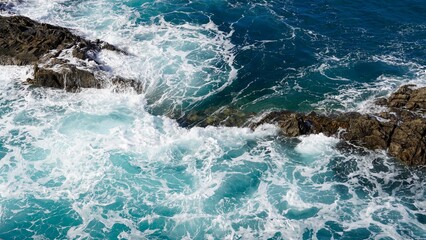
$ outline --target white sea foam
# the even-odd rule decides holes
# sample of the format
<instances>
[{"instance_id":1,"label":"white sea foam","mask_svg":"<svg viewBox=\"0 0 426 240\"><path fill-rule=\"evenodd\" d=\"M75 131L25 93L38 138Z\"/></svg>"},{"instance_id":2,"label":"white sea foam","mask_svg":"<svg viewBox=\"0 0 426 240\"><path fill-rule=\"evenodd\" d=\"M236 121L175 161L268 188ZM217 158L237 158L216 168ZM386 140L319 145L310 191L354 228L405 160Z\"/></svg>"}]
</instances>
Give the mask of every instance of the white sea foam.
<instances>
[{"instance_id":1,"label":"white sea foam","mask_svg":"<svg viewBox=\"0 0 426 240\"><path fill-rule=\"evenodd\" d=\"M277 129L272 125L264 125L256 129L213 127L185 129L169 118L148 114L146 95L126 94L114 94L111 89L85 89L80 93L70 94L59 90L29 87L21 84L31 74L31 67L0 67L0 153L2 157L0 163L0 220L6 222L21 221L14 216L31 217L33 213L24 215L36 205L41 217L31 221L31 226L41 226L57 210L45 205L32 204L32 199L64 204L67 215L77 214L79 221L65 233L69 239L93 238L92 233L97 230L106 235L117 223L128 227L119 235L130 238L154 238L158 236L173 238L268 239L279 232L288 239L297 239L310 229L315 237L319 230L329 229L329 221L341 226L339 233L359 228L371 229L375 225L383 229L379 234L370 229L373 239L388 236L398 239L424 235L423 225L414 218L415 214L424 214L424 172L408 171L381 153L368 152L364 156L342 153L333 149L338 140L320 134L302 137L298 143L277 136ZM200 25L173 25L160 18L154 25L136 26L130 19L134 12L124 8L122 14L115 13L106 1L82 3L78 6L61 4L69 1L38 1L31 8L22 8L22 12L41 20L75 27L90 37L100 37L125 48L136 56L119 56L106 50L99 55L115 72L131 78L142 77L148 94L163 85L166 89L181 86L172 79L164 78L165 72L176 74L195 74L204 66L210 66L210 60L195 64L188 59L191 52L214 48L214 59L226 62L224 78L217 82L218 90L232 79L232 51L226 36L211 23ZM73 17L77 10L90 11L97 17ZM19 203L23 199L25 203L11 215L7 204ZM148 39L145 46L134 39L132 30ZM188 50L176 46L186 41L195 48ZM184 86L194 84L184 75ZM166 96L181 97L165 90ZM50 225L60 231L65 231L59 226ZM182 66L182 70L167 67ZM163 83L155 77L169 80ZM154 41L164 43L160 48ZM404 206L406 199L410 207ZM148 34L154 34L149 41Z\"/></svg>"},{"instance_id":2,"label":"white sea foam","mask_svg":"<svg viewBox=\"0 0 426 240\"><path fill-rule=\"evenodd\" d=\"M98 58L111 69L112 74L138 80L143 83L146 96L153 108L163 109L168 108L170 112L178 112L183 108L191 108L202 100L222 90L236 78L237 70L234 66L234 46L229 39L233 32L227 33L223 32L211 21L204 24L174 24L166 21L163 15L153 16L150 23L137 23L141 17L140 13L124 4L112 3L106 0L100 1L86 1L75 4L65 1L55 1L33 0L21 5L19 12L37 20L69 27L91 39L99 38L126 50L131 55L127 56L109 51L102 51Z\"/></svg>"},{"instance_id":3,"label":"white sea foam","mask_svg":"<svg viewBox=\"0 0 426 240\"><path fill-rule=\"evenodd\" d=\"M339 141L339 140L333 137L328 137L321 133L319 134L313 134L306 136L302 136L298 138L302 141L296 146L295 150L300 153L304 155L311 156L320 156L326 154L330 154L333 150L334 145L336 145Z\"/></svg>"},{"instance_id":4,"label":"white sea foam","mask_svg":"<svg viewBox=\"0 0 426 240\"><path fill-rule=\"evenodd\" d=\"M403 76L381 75L373 83L354 84L344 85L338 90L339 94L327 94L324 100L312 105L317 109L320 109L326 111L334 110L343 111L355 111L363 113L378 113L386 108L377 105L373 102L379 97L386 97L397 90L401 85L412 84L421 87L426 86L426 71L425 66L390 55L384 55L380 56L372 56L371 61L386 63L391 66L396 66L408 68L408 76Z\"/></svg>"},{"instance_id":5,"label":"white sea foam","mask_svg":"<svg viewBox=\"0 0 426 240\"><path fill-rule=\"evenodd\" d=\"M18 84L26 78L30 67L0 67L14 77L14 81L6 76L0 77L0 106L4 107L5 100L10 109L1 115L0 133L2 144L6 151L0 162L0 202L3 222L14 216L5 213L6 203L31 196L37 199L69 202L71 208L81 219L81 223L70 228L66 235L70 238L90 238L93 221L101 222L108 233L119 222L131 230L121 233L132 238L149 238L155 233L154 229L141 230L139 225L165 221L167 225L159 230L174 238L191 237L205 233L215 238L268 238L280 231L290 238L299 238L307 228L315 233L326 226L327 221L339 222L345 231L358 228L368 228L372 222L387 232L376 235L400 237L389 225L381 223L392 212L400 214L402 221L421 229L421 224L413 222L411 215L424 211L422 177L414 175L408 180L398 180L401 169L386 159L382 171L375 170L370 159L387 158L377 152L367 156L345 155L333 149L338 139L326 137L320 134L302 137L294 150L303 157L299 161L290 148L276 140L277 129L272 125L264 125L253 131L246 128L221 128L214 127L185 129L179 127L175 121L166 117L154 116L146 112L144 95L131 94L115 94L109 89L86 89L79 93L69 94L60 90L30 87ZM417 195L409 196L416 209L411 210L404 207L386 186L400 184ZM330 163L335 157L343 159L336 163ZM302 220L296 219L300 214L305 215ZM340 176L347 180L332 180ZM350 166L355 157L355 168Z\"/></svg>"},{"instance_id":6,"label":"white sea foam","mask_svg":"<svg viewBox=\"0 0 426 240\"><path fill-rule=\"evenodd\" d=\"M11 80L16 81L20 81L22 82L28 78L31 78L33 75L33 67L31 66L15 66L12 65L8 66L0 66L0 81L4 82L5 83L9 83Z\"/></svg>"},{"instance_id":7,"label":"white sea foam","mask_svg":"<svg viewBox=\"0 0 426 240\"><path fill-rule=\"evenodd\" d=\"M8 150L0 163L0 168L10 170L2 172L0 184L0 199L21 199L29 193L38 199L48 199L58 201L64 198L72 202L72 209L78 213L83 222L80 226L71 228L67 235L71 238L89 236L86 231L91 221L96 220L102 222L109 230L115 223L120 222L131 228L133 233L140 236L147 234L138 231L135 223L112 212L105 217L95 209L114 203L118 194L132 199L135 193L149 196L156 193L138 188L138 184L153 181L161 184L155 188L166 198L150 203L149 198L143 200L150 204L164 204L181 208L185 211L194 211L184 208L211 197L221 185L228 173L211 171L218 160L230 149L243 147L248 141L270 136L276 134L276 127L267 124L253 132L246 128L200 128L184 129L179 127L176 122L165 117L156 117L149 114L144 110L145 101L143 95L115 94L108 89L86 89L79 93L71 94L58 90L39 88L32 89L13 84L6 75L1 77L0 94L2 103L7 100L12 111L2 115L1 136L5 136L4 145ZM192 176L195 185L180 193L175 193L170 186L171 181L162 179L161 173L155 173L156 164L173 167L187 166L186 173ZM122 176L133 169L137 171L145 171L147 175L137 177L127 182L117 179L121 183L117 186L106 184L114 179L114 175ZM13 67L0 67L20 82L26 78L29 68ZM128 168L122 166L119 160L110 160L116 153L132 156ZM24 147L13 146L13 142L23 138ZM98 187L105 188L105 195L96 193ZM196 165L196 161L202 161L202 168ZM178 216L172 218L179 224ZM197 211L203 210L198 205ZM17 162L17 167L11 167Z\"/></svg>"}]
</instances>

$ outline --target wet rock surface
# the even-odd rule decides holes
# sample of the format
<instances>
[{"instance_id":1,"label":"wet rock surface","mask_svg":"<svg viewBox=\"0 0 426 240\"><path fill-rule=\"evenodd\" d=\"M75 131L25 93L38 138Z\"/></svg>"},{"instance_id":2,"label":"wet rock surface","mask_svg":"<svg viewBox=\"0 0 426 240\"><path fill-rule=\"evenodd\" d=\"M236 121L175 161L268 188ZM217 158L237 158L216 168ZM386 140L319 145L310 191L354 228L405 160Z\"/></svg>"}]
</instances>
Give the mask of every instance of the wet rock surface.
<instances>
[{"instance_id":1,"label":"wet rock surface","mask_svg":"<svg viewBox=\"0 0 426 240\"><path fill-rule=\"evenodd\" d=\"M121 54L126 54L125 52L108 43L99 40L93 41L87 40L70 32L68 29L34 21L24 16L0 16L0 65L34 65L34 78L28 80L28 83L38 86L61 88L71 91L76 91L81 88L98 88L106 86L110 84L115 84L121 87L133 87L137 92L141 92L141 86L134 80L115 77L108 72L108 67L99 61L97 57L100 51L105 50L115 51ZM0 6L0 8L6 8L6 2Z\"/></svg>"},{"instance_id":2,"label":"wet rock surface","mask_svg":"<svg viewBox=\"0 0 426 240\"><path fill-rule=\"evenodd\" d=\"M353 112L325 115L312 112L307 114L288 111L277 111L268 113L262 116L257 116L253 113L246 113L236 109L226 107L218 110L214 108L201 111L193 111L178 119L179 123L183 126L188 127L196 126L203 127L211 125L216 126L234 126L241 127L248 126L254 129L263 124L274 124L278 126L282 135L289 137L295 137L303 135L323 133L328 136L334 136L344 140L345 146L360 146L372 150L387 150L390 155L399 159L404 163L411 166L426 165L426 119L424 115L425 111L426 87L421 88L411 85L404 85L388 98L381 98L376 101L377 104L387 107L387 111L374 114L364 114Z\"/></svg>"},{"instance_id":3,"label":"wet rock surface","mask_svg":"<svg viewBox=\"0 0 426 240\"><path fill-rule=\"evenodd\" d=\"M193 111L178 119L179 123L183 126L188 127L196 126L203 127L212 125L216 126L241 127L248 126L254 129L263 124L274 124L279 127L281 135L289 137L297 137L303 135L323 133L328 136L334 136L344 140L347 146L360 146L372 150L387 150L390 155L411 166L426 165L426 119L424 114L426 110L426 87L419 88L412 85L405 85L392 94L387 98L378 98L376 104L387 107L386 111L373 114L364 114L353 112L325 115L312 112L307 114L288 111L280 111L270 112L261 116L257 116L253 113L247 113L229 107L220 109L214 108L201 111Z\"/></svg>"},{"instance_id":4,"label":"wet rock surface","mask_svg":"<svg viewBox=\"0 0 426 240\"><path fill-rule=\"evenodd\" d=\"M181 126L188 127L199 126L197 127L215 126L240 127L247 126L247 121L256 114L252 113L246 113L241 111L237 109L226 107L219 109L212 107L213 108L208 108L203 111L192 111L180 117L177 117L177 120ZM170 116L174 119L176 117Z\"/></svg>"},{"instance_id":5,"label":"wet rock surface","mask_svg":"<svg viewBox=\"0 0 426 240\"><path fill-rule=\"evenodd\" d=\"M417 88L413 85L404 85L399 90L394 93L387 99L382 100L378 102L379 105L383 105L387 106L391 108L397 108L420 112L425 113L426 105L426 88Z\"/></svg>"},{"instance_id":6,"label":"wet rock surface","mask_svg":"<svg viewBox=\"0 0 426 240\"><path fill-rule=\"evenodd\" d=\"M264 123L273 123L278 125L282 134L286 136L295 137L302 135L322 133L328 136L336 136L352 144L374 150L382 149L388 151L390 155L399 159L407 165L426 165L426 119L423 114L426 110L425 106L426 92L426 87L420 88L410 85L403 86L388 98L380 100L381 104L388 107L388 111L375 114L362 114L353 112L335 115L321 115L314 112L307 114L296 113L287 111L273 112L269 113L259 121L251 125L252 129Z\"/></svg>"}]
</instances>

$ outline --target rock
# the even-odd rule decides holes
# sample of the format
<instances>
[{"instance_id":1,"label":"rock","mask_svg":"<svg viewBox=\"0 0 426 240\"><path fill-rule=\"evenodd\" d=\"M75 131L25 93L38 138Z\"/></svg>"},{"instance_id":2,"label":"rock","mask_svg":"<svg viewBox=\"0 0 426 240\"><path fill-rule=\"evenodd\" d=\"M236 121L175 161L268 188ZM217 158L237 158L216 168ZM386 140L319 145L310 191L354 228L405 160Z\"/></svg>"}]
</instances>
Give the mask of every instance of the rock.
<instances>
[{"instance_id":1,"label":"rock","mask_svg":"<svg viewBox=\"0 0 426 240\"><path fill-rule=\"evenodd\" d=\"M414 85L404 85L397 91L391 95L385 105L391 108L400 108L407 109L413 111L420 111L425 112L426 106L426 87L416 89Z\"/></svg>"},{"instance_id":2,"label":"rock","mask_svg":"<svg viewBox=\"0 0 426 240\"><path fill-rule=\"evenodd\" d=\"M386 149L389 145L392 133L395 127L395 122L380 122L377 118L367 115L356 114L356 117L352 116L347 119L347 125L346 132L342 135L342 139L359 146L362 146L372 150L381 149Z\"/></svg>"},{"instance_id":3,"label":"rock","mask_svg":"<svg viewBox=\"0 0 426 240\"><path fill-rule=\"evenodd\" d=\"M414 89L411 93L411 95L408 101L407 100L406 108L410 110L419 110L424 112L426 108L426 88L417 88L419 89Z\"/></svg>"},{"instance_id":4,"label":"rock","mask_svg":"<svg viewBox=\"0 0 426 240\"><path fill-rule=\"evenodd\" d=\"M307 114L296 113L289 111L271 112L264 116L261 120L256 122L251 125L253 129L262 124L267 123L274 123L280 128L281 134L291 137L315 133L322 133L328 136L335 136L352 144L374 150L382 149L384 150L388 149L390 155L399 159L407 165L426 165L426 120L422 114L425 110L426 88L415 88L415 86L409 85L402 87L388 98L378 101L389 107L390 112L383 112L372 115L364 114L353 112L335 115L320 115L314 112Z\"/></svg>"},{"instance_id":5,"label":"rock","mask_svg":"<svg viewBox=\"0 0 426 240\"><path fill-rule=\"evenodd\" d=\"M387 104L387 99L382 97L380 98L378 98L374 101L376 105L383 106L387 106L388 102Z\"/></svg>"},{"instance_id":6,"label":"rock","mask_svg":"<svg viewBox=\"0 0 426 240\"><path fill-rule=\"evenodd\" d=\"M387 106L392 107L399 108L404 107L407 103L410 97L410 95L412 92L411 86L407 85L406 85L404 86L403 86L398 90L390 96L387 102Z\"/></svg>"},{"instance_id":7,"label":"rock","mask_svg":"<svg viewBox=\"0 0 426 240\"><path fill-rule=\"evenodd\" d=\"M10 17L0 16L0 34L3 36L0 39L0 47L1 57L0 64L7 65L5 64L22 65L35 64L43 55L47 54L52 50L60 51L67 48L70 48L81 39L69 32L67 29L50 25L38 23L26 17L20 16L12 16Z\"/></svg>"},{"instance_id":8,"label":"rock","mask_svg":"<svg viewBox=\"0 0 426 240\"><path fill-rule=\"evenodd\" d=\"M111 84L114 85L116 87L115 90L116 92L120 92L124 91L128 89L133 89L136 93L141 94L143 90L142 84L138 81L124 78L117 76L113 78L112 77Z\"/></svg>"},{"instance_id":9,"label":"rock","mask_svg":"<svg viewBox=\"0 0 426 240\"><path fill-rule=\"evenodd\" d=\"M100 88L102 85L100 81L95 77L93 73L88 71L79 69L73 65L65 65L65 63L60 71L56 71L51 69L39 68L36 67L34 75L34 79L27 81L30 83L37 86L43 86L47 87L60 88L64 89L68 91L78 91L79 88Z\"/></svg>"},{"instance_id":10,"label":"rock","mask_svg":"<svg viewBox=\"0 0 426 240\"><path fill-rule=\"evenodd\" d=\"M126 54L125 52L110 44L99 40L93 41L87 40L75 35L65 28L37 22L22 16L0 16L0 63L2 65L27 65L31 64L35 65L34 72L34 78L27 81L27 82L36 86L59 88L69 91L77 91L81 88L98 88L116 84L116 89L122 89L128 87L135 89L138 93L142 92L142 86L138 81L114 76L107 71L108 67L101 63L97 58L98 53L103 49L118 52L122 54Z\"/></svg>"},{"instance_id":11,"label":"rock","mask_svg":"<svg viewBox=\"0 0 426 240\"><path fill-rule=\"evenodd\" d=\"M222 109L218 110L212 107L206 109L202 111L193 111L178 117L170 116L173 118L177 118L178 123L182 126L186 127L199 126L197 127L216 126L241 127L247 123L248 119L255 115L252 113L246 113L240 110L234 108L226 107Z\"/></svg>"},{"instance_id":12,"label":"rock","mask_svg":"<svg viewBox=\"0 0 426 240\"><path fill-rule=\"evenodd\" d=\"M261 124L274 122L278 125L283 135L293 137L314 133L322 133L328 136L337 135L341 129L340 137L345 140L357 145L364 146L370 149L382 149L387 147L390 136L389 136L394 127L393 123L382 123L375 118L357 113L347 113L340 115L330 115L332 116L319 115L314 112L306 115L293 113L288 111L284 111L282 112L274 112L265 117L263 120L252 126L254 128Z\"/></svg>"},{"instance_id":13,"label":"rock","mask_svg":"<svg viewBox=\"0 0 426 240\"><path fill-rule=\"evenodd\" d=\"M394 156L398 158L409 165L426 165L426 119L422 118L418 118L413 120L404 122L399 126L395 130L392 136L392 139L390 143L389 150L390 155Z\"/></svg>"}]
</instances>

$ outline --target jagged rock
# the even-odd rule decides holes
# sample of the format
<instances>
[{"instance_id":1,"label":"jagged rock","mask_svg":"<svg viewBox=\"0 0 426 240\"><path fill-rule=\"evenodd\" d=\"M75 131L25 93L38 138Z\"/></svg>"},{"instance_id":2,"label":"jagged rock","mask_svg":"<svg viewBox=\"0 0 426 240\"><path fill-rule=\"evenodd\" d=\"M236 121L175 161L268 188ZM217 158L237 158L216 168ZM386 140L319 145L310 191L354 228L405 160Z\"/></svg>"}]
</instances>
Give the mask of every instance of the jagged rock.
<instances>
[{"instance_id":1,"label":"jagged rock","mask_svg":"<svg viewBox=\"0 0 426 240\"><path fill-rule=\"evenodd\" d=\"M416 112L425 112L426 88L415 88L411 85L401 87L401 88L387 99L379 100L390 108L390 112L382 112L374 115L362 114L353 112L336 115L320 115L313 112L309 114L304 114L287 111L276 112L272 112L263 117L260 121L254 123L250 127L255 128L260 125L266 123L274 123L279 127L282 134L286 136L293 137L314 133L322 133L328 136L335 136L355 145L374 150L379 149L388 149L390 155L399 159L408 165L426 165L426 119L421 115Z\"/></svg>"},{"instance_id":2,"label":"jagged rock","mask_svg":"<svg viewBox=\"0 0 426 240\"><path fill-rule=\"evenodd\" d=\"M98 53L103 49L119 52L126 55L125 52L110 44L99 40L93 41L87 40L75 35L65 28L37 22L23 16L0 16L0 65L27 65L31 64L35 65L34 72L34 78L27 81L29 83L34 85L64 89L68 91L78 91L79 88L98 88L106 86L110 84L116 84L118 88L130 87L135 89L138 93L142 92L142 86L138 81L111 76L107 71L108 67L102 64L97 58ZM76 60L70 62L71 57Z\"/></svg>"},{"instance_id":3,"label":"jagged rock","mask_svg":"<svg viewBox=\"0 0 426 240\"><path fill-rule=\"evenodd\" d=\"M71 48L75 43L80 42L80 39L64 28L36 22L26 17L20 16L12 16L10 17L0 16L0 34L3 36L0 39L0 51L1 53L0 64L7 65L5 64L22 65L35 64L42 56L53 50L60 51L67 48Z\"/></svg>"},{"instance_id":4,"label":"jagged rock","mask_svg":"<svg viewBox=\"0 0 426 240\"><path fill-rule=\"evenodd\" d=\"M415 88L414 89L415 85L404 85L397 91L390 96L385 105L392 108L402 108L414 111L416 110L425 111L426 107L426 88Z\"/></svg>"},{"instance_id":5,"label":"jagged rock","mask_svg":"<svg viewBox=\"0 0 426 240\"><path fill-rule=\"evenodd\" d=\"M342 136L343 139L348 141L356 145L363 146L370 149L386 149L389 145L391 138L392 133L395 127L396 122L381 122L376 118L372 116L359 114L357 117L350 117L348 120L348 126L345 133Z\"/></svg>"},{"instance_id":6,"label":"jagged rock","mask_svg":"<svg viewBox=\"0 0 426 240\"><path fill-rule=\"evenodd\" d=\"M387 99L383 97L382 97L375 99L374 103L377 105L382 106L387 106Z\"/></svg>"},{"instance_id":7,"label":"jagged rock","mask_svg":"<svg viewBox=\"0 0 426 240\"><path fill-rule=\"evenodd\" d=\"M124 51L120 50L114 46L105 42L99 40L93 41L86 40L72 33L66 28L43 23L39 23L23 16L0 16L0 33L2 37L0 40L0 48L1 56L0 64L6 65L8 64L19 65L36 64L44 55L49 54L47 57L57 57L63 50L73 48L72 55L78 59L85 60L96 61L96 53L103 49L124 53Z\"/></svg>"},{"instance_id":8,"label":"jagged rock","mask_svg":"<svg viewBox=\"0 0 426 240\"><path fill-rule=\"evenodd\" d=\"M65 65L65 64L61 67L65 67L59 71L51 70L53 69L38 68L36 67L34 75L34 79L27 81L33 85L49 87L66 89L68 91L76 91L80 88L99 88L102 86L100 81L95 77L93 73L88 71L79 69L72 65Z\"/></svg>"},{"instance_id":9,"label":"jagged rock","mask_svg":"<svg viewBox=\"0 0 426 240\"><path fill-rule=\"evenodd\" d=\"M389 148L389 153L393 156L398 158L409 165L426 165L426 119L422 118L418 118L413 120L404 122L399 126L395 130L392 136Z\"/></svg>"},{"instance_id":10,"label":"jagged rock","mask_svg":"<svg viewBox=\"0 0 426 240\"><path fill-rule=\"evenodd\" d=\"M287 111L275 112L271 113L259 122L251 126L254 128L261 124L275 122L279 127L283 135L293 137L314 133L322 133L328 136L336 135L340 132L340 137L354 144L364 146L373 149L382 149L387 147L390 135L395 125L391 122L380 122L375 118L370 116L357 113L347 113L340 115L330 115L332 116L319 115L314 112L306 115Z\"/></svg>"},{"instance_id":11,"label":"jagged rock","mask_svg":"<svg viewBox=\"0 0 426 240\"><path fill-rule=\"evenodd\" d=\"M128 79L117 76L113 78L112 77L111 84L113 84L116 88L114 89L118 92L122 91L126 89L132 89L136 91L136 93L141 94L143 90L142 84L138 81L136 80Z\"/></svg>"}]
</instances>

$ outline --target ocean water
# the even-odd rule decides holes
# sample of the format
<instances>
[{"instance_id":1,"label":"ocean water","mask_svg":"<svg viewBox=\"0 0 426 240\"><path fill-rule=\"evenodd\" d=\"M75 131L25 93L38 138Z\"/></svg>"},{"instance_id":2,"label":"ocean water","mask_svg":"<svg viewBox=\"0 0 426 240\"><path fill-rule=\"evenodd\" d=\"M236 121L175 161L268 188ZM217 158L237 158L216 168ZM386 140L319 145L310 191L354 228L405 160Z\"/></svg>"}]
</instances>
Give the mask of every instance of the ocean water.
<instances>
[{"instance_id":1,"label":"ocean water","mask_svg":"<svg viewBox=\"0 0 426 240\"><path fill-rule=\"evenodd\" d=\"M22 82L32 75L32 66L0 66L0 239L308 239L426 239L426 171L424 167L410 168L387 156L385 152L346 148L336 139L319 134L295 138L281 137L274 125L263 125L253 131L247 128L211 127L183 128L175 119L191 111L218 110L227 107L259 114L273 110L286 109L304 112L358 111L368 113L378 109L372 102L377 96L386 96L403 84L411 83L426 86L426 4L419 0L383 1L275 1L195 0L191 1L135 0L29 0L15 6L14 11L40 21L67 27L87 38L107 41L131 53L127 56L108 51L102 51L97 58L111 68L111 74L136 79L144 85L144 93L139 95L132 92L115 93L112 89L85 89L78 93L68 93L62 90L30 87Z\"/></svg>"}]
</instances>

